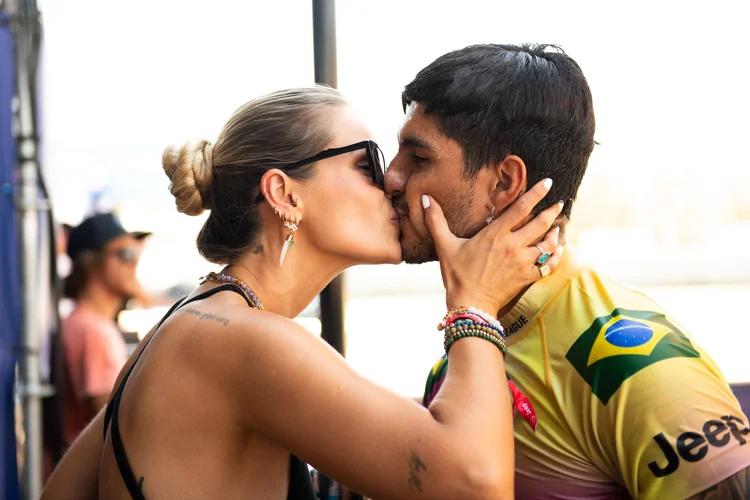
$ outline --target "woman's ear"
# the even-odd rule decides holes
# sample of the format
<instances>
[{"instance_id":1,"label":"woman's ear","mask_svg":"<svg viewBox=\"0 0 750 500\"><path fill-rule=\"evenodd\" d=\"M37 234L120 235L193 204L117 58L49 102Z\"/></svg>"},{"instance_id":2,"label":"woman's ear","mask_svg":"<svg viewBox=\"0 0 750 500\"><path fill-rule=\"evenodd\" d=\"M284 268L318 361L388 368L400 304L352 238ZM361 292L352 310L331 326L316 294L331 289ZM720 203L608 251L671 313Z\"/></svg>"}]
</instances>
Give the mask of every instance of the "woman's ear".
<instances>
[{"instance_id":1,"label":"woman's ear","mask_svg":"<svg viewBox=\"0 0 750 500\"><path fill-rule=\"evenodd\" d=\"M286 173L279 169L270 169L262 176L260 184L260 190L265 199L278 215L282 218L288 218L296 223L300 223L302 212L301 205L298 197L294 192L293 180Z\"/></svg>"},{"instance_id":2,"label":"woman's ear","mask_svg":"<svg viewBox=\"0 0 750 500\"><path fill-rule=\"evenodd\" d=\"M521 158L515 155L508 155L500 162L493 167L493 182L491 189L490 197L498 212L501 212L511 204L522 194L526 191L526 186L527 180L525 163Z\"/></svg>"}]
</instances>

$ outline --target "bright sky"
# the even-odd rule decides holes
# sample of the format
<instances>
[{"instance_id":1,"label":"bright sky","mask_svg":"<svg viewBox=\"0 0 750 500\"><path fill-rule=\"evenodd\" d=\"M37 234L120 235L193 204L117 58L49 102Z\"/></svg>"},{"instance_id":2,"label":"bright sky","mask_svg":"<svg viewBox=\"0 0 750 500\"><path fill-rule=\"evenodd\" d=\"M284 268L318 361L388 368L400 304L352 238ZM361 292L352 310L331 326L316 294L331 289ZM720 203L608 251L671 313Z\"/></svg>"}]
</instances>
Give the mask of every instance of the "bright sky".
<instances>
[{"instance_id":1,"label":"bright sky","mask_svg":"<svg viewBox=\"0 0 750 500\"><path fill-rule=\"evenodd\" d=\"M634 201L644 196L638 180L645 170L658 170L666 175L690 172L695 175L747 181L750 164L744 145L750 132L750 76L742 54L750 5L747 1L657 2L540 1L534 2L393 0L372 2L338 0L339 87L360 109L389 155L395 152L394 134L402 115L398 93L418 70L443 53L475 42L558 42L581 64L594 92L600 148L591 164L617 176L621 188L633 188ZM199 136L214 139L232 111L250 98L281 87L311 84L313 71L310 0L268 2L135 0L116 4L94 0L40 1L45 26L44 93L46 164L54 180L65 180L65 191L54 182L59 211L75 216L69 195L93 183L110 182L147 187L139 194L162 202L166 180L160 169L159 156L165 144ZM700 196L711 198L727 187L718 185ZM116 188L118 199L139 195Z\"/></svg>"}]
</instances>

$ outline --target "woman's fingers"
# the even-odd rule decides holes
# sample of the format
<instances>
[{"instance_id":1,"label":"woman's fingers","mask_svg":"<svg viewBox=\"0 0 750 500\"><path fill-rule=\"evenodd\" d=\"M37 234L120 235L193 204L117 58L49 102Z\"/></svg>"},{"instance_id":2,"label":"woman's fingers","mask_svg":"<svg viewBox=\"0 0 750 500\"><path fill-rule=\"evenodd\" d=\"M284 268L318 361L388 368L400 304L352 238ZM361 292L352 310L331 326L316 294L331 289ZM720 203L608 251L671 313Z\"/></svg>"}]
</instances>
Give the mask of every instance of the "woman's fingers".
<instances>
[{"instance_id":1,"label":"woman's fingers","mask_svg":"<svg viewBox=\"0 0 750 500\"><path fill-rule=\"evenodd\" d=\"M550 273L554 272L559 266L561 261L564 250L564 246L558 245L557 249L552 253L548 261L543 265L546 266ZM540 279L543 277L540 265L536 264L537 269L535 271L536 279Z\"/></svg>"},{"instance_id":2,"label":"woman's fingers","mask_svg":"<svg viewBox=\"0 0 750 500\"><path fill-rule=\"evenodd\" d=\"M429 230L434 241L438 256L442 256L444 252L459 240L450 230L442 210L439 204L434 199L427 195L422 195L422 203L424 210L425 223Z\"/></svg>"},{"instance_id":3,"label":"woman's fingers","mask_svg":"<svg viewBox=\"0 0 750 500\"><path fill-rule=\"evenodd\" d=\"M542 264L546 263L550 255L554 253L557 249L559 241L559 227L555 227L547 232L543 241L531 246L533 248L538 252L537 259L538 260L545 254L549 254L545 260Z\"/></svg>"},{"instance_id":4,"label":"woman's fingers","mask_svg":"<svg viewBox=\"0 0 750 500\"><path fill-rule=\"evenodd\" d=\"M512 228L517 226L527 218L537 204L545 197L552 185L552 179L544 179L538 183L520 197L492 223L488 227L490 231L496 234L502 233L505 234ZM539 235L543 234L540 231Z\"/></svg>"},{"instance_id":5,"label":"woman's fingers","mask_svg":"<svg viewBox=\"0 0 750 500\"><path fill-rule=\"evenodd\" d=\"M564 205L561 201L541 212L536 217L514 233L523 238L524 242L527 243L537 240L539 237L548 232L561 212Z\"/></svg>"}]
</instances>

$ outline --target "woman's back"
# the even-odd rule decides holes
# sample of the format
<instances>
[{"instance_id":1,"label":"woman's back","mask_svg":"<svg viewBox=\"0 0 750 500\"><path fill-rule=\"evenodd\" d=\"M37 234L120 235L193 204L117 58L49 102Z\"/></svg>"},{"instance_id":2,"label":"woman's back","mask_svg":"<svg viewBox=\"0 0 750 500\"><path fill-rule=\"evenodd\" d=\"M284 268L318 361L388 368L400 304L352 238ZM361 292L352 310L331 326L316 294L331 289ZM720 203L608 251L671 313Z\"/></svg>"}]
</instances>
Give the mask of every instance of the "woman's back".
<instances>
[{"instance_id":1,"label":"woman's back","mask_svg":"<svg viewBox=\"0 0 750 500\"><path fill-rule=\"evenodd\" d=\"M127 380L117 415L119 431L135 481L153 498L285 498L290 475L290 456L288 452L238 424L231 394L222 388L232 383L223 378L227 372L220 367L227 363L227 351L232 349L233 343L251 341L251 338L229 340L225 323L252 321L254 312L237 293L223 292L185 305L173 312L150 342ZM115 457L109 425L101 464L100 491L102 498L130 498ZM208 309L222 311L221 316L202 317ZM235 376L252 376L252 366ZM246 329L246 338L253 334Z\"/></svg>"}]
</instances>

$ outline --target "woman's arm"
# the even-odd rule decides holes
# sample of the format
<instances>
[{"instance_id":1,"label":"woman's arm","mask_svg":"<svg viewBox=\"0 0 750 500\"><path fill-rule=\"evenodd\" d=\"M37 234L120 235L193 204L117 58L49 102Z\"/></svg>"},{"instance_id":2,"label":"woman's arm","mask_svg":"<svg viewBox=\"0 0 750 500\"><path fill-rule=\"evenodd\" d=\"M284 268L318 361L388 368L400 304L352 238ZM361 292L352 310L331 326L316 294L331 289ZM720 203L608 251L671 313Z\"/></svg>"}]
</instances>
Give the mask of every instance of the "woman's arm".
<instances>
[{"instance_id":1,"label":"woman's arm","mask_svg":"<svg viewBox=\"0 0 750 500\"><path fill-rule=\"evenodd\" d=\"M103 408L82 432L64 456L51 475L42 493L41 500L81 500L98 498L99 465L103 446L103 424L105 411Z\"/></svg>"},{"instance_id":2,"label":"woman's arm","mask_svg":"<svg viewBox=\"0 0 750 500\"><path fill-rule=\"evenodd\" d=\"M82 431L57 465L47 482L42 493L41 500L94 499L98 498L98 483L100 463L104 444L104 419L106 407L101 409L87 427ZM118 387L122 379L155 331L155 327L139 344L121 370L113 387ZM110 400L113 394L109 395Z\"/></svg>"},{"instance_id":3,"label":"woman's arm","mask_svg":"<svg viewBox=\"0 0 750 500\"><path fill-rule=\"evenodd\" d=\"M237 404L235 411L242 424L276 442L331 477L370 497L407 499L512 498L514 470L512 414L502 355L497 346L479 338L465 338L451 346L449 371L444 386L428 410L357 375L335 351L288 319L252 310L252 321L232 321L222 337L233 346L214 353L222 359L210 364L216 366L217 388ZM433 208L427 210L428 224L438 245L444 279L448 290L448 306L474 306L494 312L540 274L533 264L539 251L527 246L547 230L559 212L558 207L545 212L527 226L515 232L510 231L528 212L511 214L498 226L475 240L448 241L446 222L433 200ZM547 191L536 188L525 195L522 203L529 210ZM557 247L555 231L545 243ZM531 225L534 237L524 233ZM554 267L560 259L558 255L552 259Z\"/></svg>"}]
</instances>

